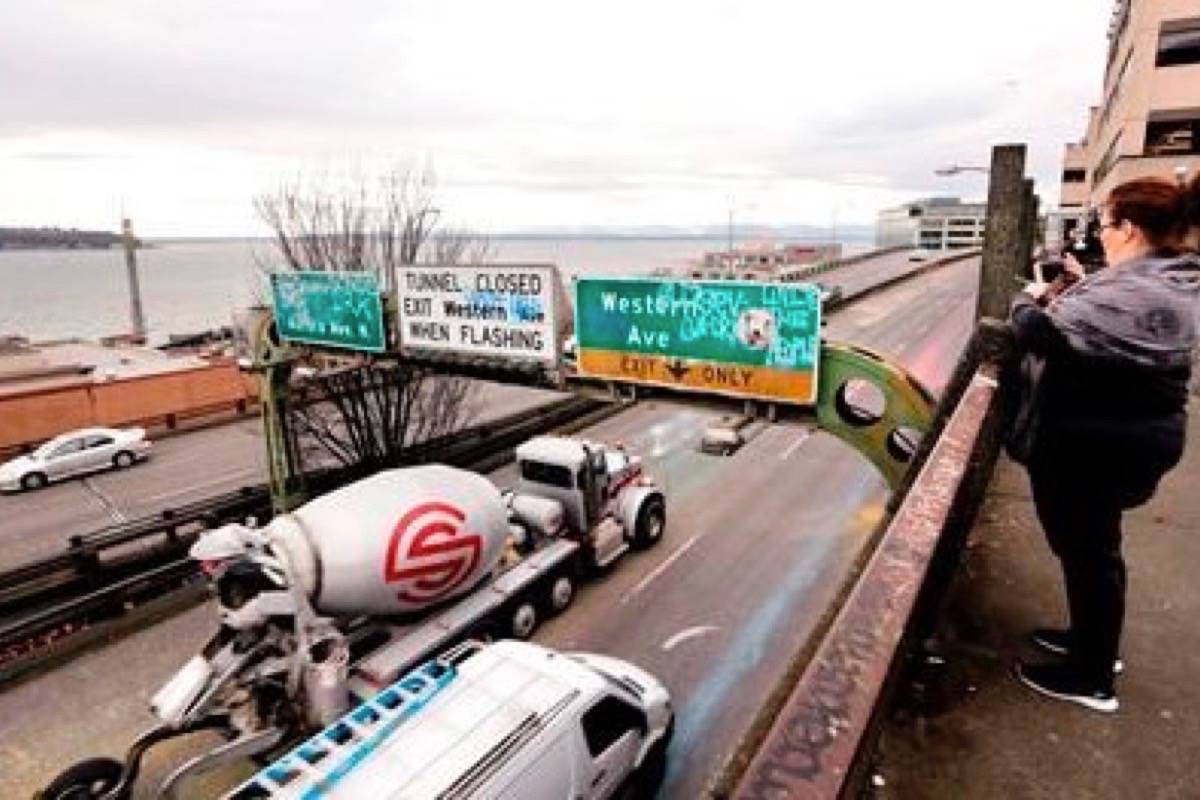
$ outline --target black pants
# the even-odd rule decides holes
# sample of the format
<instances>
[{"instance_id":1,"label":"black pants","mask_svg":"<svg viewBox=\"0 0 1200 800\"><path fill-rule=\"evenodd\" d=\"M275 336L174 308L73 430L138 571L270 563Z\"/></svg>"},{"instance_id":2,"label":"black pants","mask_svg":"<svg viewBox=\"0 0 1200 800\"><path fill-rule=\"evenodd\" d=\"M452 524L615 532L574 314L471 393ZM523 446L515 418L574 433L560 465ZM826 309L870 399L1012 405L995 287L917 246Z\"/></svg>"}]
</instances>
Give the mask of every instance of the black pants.
<instances>
[{"instance_id":1,"label":"black pants","mask_svg":"<svg viewBox=\"0 0 1200 800\"><path fill-rule=\"evenodd\" d=\"M1099 687L1111 687L1113 662L1117 658L1125 610L1126 568L1121 549L1121 519L1123 511L1145 503L1152 495L1161 476L1179 459L1153 443L1143 441L1116 448L1113 441L1090 437L1057 437L1052 441L1039 441L1029 465L1035 507L1050 546L1062 564L1072 631L1071 663L1080 676Z\"/></svg>"}]
</instances>

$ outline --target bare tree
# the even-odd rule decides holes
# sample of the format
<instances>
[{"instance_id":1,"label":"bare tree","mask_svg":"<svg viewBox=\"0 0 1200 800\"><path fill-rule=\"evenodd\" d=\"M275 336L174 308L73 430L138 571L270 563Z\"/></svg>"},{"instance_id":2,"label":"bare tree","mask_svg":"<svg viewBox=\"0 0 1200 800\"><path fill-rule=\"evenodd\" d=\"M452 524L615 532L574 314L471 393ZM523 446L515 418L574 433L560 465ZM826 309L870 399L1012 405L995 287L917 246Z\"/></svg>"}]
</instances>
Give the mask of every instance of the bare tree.
<instances>
[{"instance_id":1,"label":"bare tree","mask_svg":"<svg viewBox=\"0 0 1200 800\"><path fill-rule=\"evenodd\" d=\"M257 213L273 232L273 249L286 269L374 273L389 294L394 294L396 267L421 262L449 264L486 259L491 248L487 240L464 230L438 229L442 211L434 205L434 182L431 172L394 169L375 180L358 178L334 187L332 180L296 182L254 200ZM474 416L473 383L464 378L441 375L393 356L339 355L327 350L307 354L308 377L297 387L290 427L297 436L305 467L334 464L366 469L409 463L415 459L413 445L453 432Z\"/></svg>"}]
</instances>

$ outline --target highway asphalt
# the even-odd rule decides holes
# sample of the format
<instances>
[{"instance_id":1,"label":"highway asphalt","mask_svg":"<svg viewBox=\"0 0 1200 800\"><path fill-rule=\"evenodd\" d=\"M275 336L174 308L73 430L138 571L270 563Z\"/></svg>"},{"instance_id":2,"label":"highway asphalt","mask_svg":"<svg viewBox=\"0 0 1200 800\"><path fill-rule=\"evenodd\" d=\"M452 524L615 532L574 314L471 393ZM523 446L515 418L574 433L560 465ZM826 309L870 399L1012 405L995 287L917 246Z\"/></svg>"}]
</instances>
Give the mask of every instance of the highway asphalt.
<instances>
[{"instance_id":1,"label":"highway asphalt","mask_svg":"<svg viewBox=\"0 0 1200 800\"><path fill-rule=\"evenodd\" d=\"M902 250L875 257L843 267L822 276L817 276L817 280L839 286L847 297L853 296L865 289L882 283L910 272L933 260L915 250Z\"/></svg>"},{"instance_id":2,"label":"highway asphalt","mask_svg":"<svg viewBox=\"0 0 1200 800\"><path fill-rule=\"evenodd\" d=\"M541 627L535 639L558 647L596 650L638 662L660 676L672 690L679 717L664 797L697 797L732 749L795 651L825 613L883 511L887 488L870 464L839 440L798 426L767 426L733 458L701 455L696 448L703 427L715 411L662 400L645 402L594 427L587 436L623 439L667 485L669 522L664 540L653 550L631 556L604 578L583 588L572 610ZM64 766L87 755L118 754L150 720L147 699L215 628L210 608L202 606L14 687L0 696L0 794L25 796ZM946 380L971 329L978 261L973 260L942 269L874 295L832 316L825 336L869 346L897 359L934 390ZM147 760L147 777L161 776L183 748L168 748ZM510 469L494 475L499 484L512 480Z\"/></svg>"}]
</instances>

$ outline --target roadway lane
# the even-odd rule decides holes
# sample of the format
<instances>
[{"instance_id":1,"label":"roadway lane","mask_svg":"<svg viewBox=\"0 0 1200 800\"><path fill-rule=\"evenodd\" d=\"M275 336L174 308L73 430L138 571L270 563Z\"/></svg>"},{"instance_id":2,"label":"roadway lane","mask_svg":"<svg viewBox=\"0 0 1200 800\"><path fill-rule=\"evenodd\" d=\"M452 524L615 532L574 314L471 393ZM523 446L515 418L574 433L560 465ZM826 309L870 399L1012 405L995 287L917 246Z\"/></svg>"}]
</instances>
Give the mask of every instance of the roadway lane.
<instances>
[{"instance_id":1,"label":"roadway lane","mask_svg":"<svg viewBox=\"0 0 1200 800\"><path fill-rule=\"evenodd\" d=\"M602 651L646 665L671 687L680 716L664 797L696 797L740 738L752 716L779 677L788 656L805 641L827 608L882 512L887 490L871 466L854 451L825 435L790 426L770 426L732 458L707 457L695 452L700 432L714 412L665 401L646 402L593 428L587 435L624 440L662 477L669 491L669 525L658 548L632 556L605 578L583 588L573 610L541 627L536 639L557 646ZM0 694L0 763L16 767L13 778L0 781L0 794L26 795L64 765L89 754L118 754L150 719L145 707L151 693L194 651L214 627L210 608L201 607ZM966 262L916 279L834 314L826 334L880 349L911 365L931 387L943 384L970 330L976 262ZM177 750L148 760L147 773L162 775ZM494 475L500 484L512 480L511 468ZM82 708L103 710L81 715Z\"/></svg>"},{"instance_id":2,"label":"roadway lane","mask_svg":"<svg viewBox=\"0 0 1200 800\"><path fill-rule=\"evenodd\" d=\"M815 280L841 287L845 296L850 297L868 288L909 273L924 266L929 259L923 257L919 260L912 259L917 250L905 250L874 257L858 263L842 267L824 275L815 276Z\"/></svg>"},{"instance_id":3,"label":"roadway lane","mask_svg":"<svg viewBox=\"0 0 1200 800\"><path fill-rule=\"evenodd\" d=\"M260 419L254 418L157 439L150 459L130 469L106 472L60 482L38 491L18 494L0 494L0 570L60 552L71 535L87 533L126 520L156 514L167 508L217 495L243 486L260 484L266 481L265 450ZM469 402L469 424L491 420L558 399L560 394L537 389L482 382Z\"/></svg>"},{"instance_id":4,"label":"roadway lane","mask_svg":"<svg viewBox=\"0 0 1200 800\"><path fill-rule=\"evenodd\" d=\"M658 470L669 475L669 528L662 544L610 578L581 592L577 608L544 626L537 639L559 647L601 651L638 662L663 679L672 690L679 716L663 797L697 797L743 735L792 655L806 642L834 600L883 512L888 490L876 470L852 449L824 433L773 425L729 460L696 454L695 437L656 459L647 443L618 430ZM831 319L826 335L870 346L913 368L919 379L936 390L944 385L972 328L977 260L939 270L837 314ZM608 422L637 430L639 409Z\"/></svg>"}]
</instances>

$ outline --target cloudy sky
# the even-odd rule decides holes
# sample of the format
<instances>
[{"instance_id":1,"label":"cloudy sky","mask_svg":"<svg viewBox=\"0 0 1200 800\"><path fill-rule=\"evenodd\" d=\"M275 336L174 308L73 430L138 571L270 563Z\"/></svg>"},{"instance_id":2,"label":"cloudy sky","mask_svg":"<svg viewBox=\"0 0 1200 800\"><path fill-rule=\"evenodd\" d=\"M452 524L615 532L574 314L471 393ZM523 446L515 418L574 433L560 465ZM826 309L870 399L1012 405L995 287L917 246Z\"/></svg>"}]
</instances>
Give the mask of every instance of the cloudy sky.
<instances>
[{"instance_id":1,"label":"cloudy sky","mask_svg":"<svg viewBox=\"0 0 1200 800\"><path fill-rule=\"evenodd\" d=\"M489 231L582 225L720 225L732 206L739 224L871 223L878 208L930 193L983 196L980 176L934 177L933 169L951 163L986 164L992 143L1028 142L1031 170L1045 199L1057 200L1060 146L1083 132L1086 107L1099 99L1110 0L868 0L822 3L793 0L608 0L604 2L496 0L191 1L0 1L0 223L113 228L123 207L148 236L260 234L251 199L299 173L370 170L387 163L429 165L437 176L437 206L455 223Z\"/></svg>"}]
</instances>

